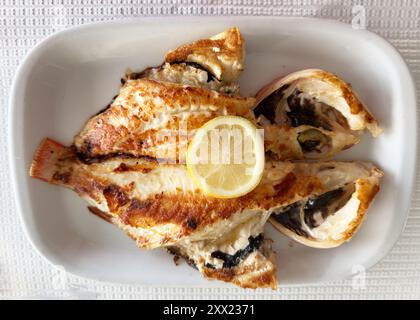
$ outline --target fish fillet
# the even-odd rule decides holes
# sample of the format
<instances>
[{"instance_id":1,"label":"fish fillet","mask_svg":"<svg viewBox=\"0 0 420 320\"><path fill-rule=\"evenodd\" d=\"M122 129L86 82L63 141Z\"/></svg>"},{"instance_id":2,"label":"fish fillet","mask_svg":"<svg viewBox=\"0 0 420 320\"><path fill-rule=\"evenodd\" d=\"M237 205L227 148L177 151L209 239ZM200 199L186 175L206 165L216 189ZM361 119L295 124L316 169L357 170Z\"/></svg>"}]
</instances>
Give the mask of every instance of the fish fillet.
<instances>
[{"instance_id":1,"label":"fish fillet","mask_svg":"<svg viewBox=\"0 0 420 320\"><path fill-rule=\"evenodd\" d=\"M166 82L159 82L148 79L140 79L127 82L121 89L120 93L108 109L90 119L80 133L75 137L74 144L80 154L87 158L107 157L120 154L128 154L139 157L146 156L163 159L185 160L186 148L197 129L215 117L232 114L249 118L252 116L251 108L256 100L252 98L232 97L227 95L197 87L189 86Z\"/></svg>"},{"instance_id":2,"label":"fish fillet","mask_svg":"<svg viewBox=\"0 0 420 320\"><path fill-rule=\"evenodd\" d=\"M45 139L36 151L30 170L31 176L53 184L60 185L72 189L88 202L92 211L119 227L135 240L138 246L145 249L164 247L169 248L187 259L208 278L228 281L244 287L273 287L275 283L275 265L268 240L262 238L263 226L272 213L292 203L321 194L363 176L374 167L368 163L334 162L314 163L267 162L262 180L252 192L239 198L231 199L219 199L205 196L195 185L188 174L185 166L177 164L161 164L155 159L146 158L116 157L98 162L88 163L81 161L73 148L69 148L49 139ZM235 260L238 250L240 254L237 265L225 261ZM255 239L259 240L251 249L247 248Z\"/></svg>"}]
</instances>

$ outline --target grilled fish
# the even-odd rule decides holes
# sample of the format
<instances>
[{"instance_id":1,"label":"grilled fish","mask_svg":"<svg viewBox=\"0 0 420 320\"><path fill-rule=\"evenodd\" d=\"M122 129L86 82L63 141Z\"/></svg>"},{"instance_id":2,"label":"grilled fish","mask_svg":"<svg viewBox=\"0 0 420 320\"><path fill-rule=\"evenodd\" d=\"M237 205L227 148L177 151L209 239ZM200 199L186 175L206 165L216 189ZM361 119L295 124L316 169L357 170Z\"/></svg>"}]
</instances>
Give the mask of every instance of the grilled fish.
<instances>
[{"instance_id":1,"label":"grilled fish","mask_svg":"<svg viewBox=\"0 0 420 320\"><path fill-rule=\"evenodd\" d=\"M382 131L377 122L368 110L360 101L350 86L336 76L326 71L312 69L299 71L268 84L257 93L256 99L239 97L237 81L240 73L243 69L244 42L238 28L231 28L211 38L197 41L180 47L167 53L165 61L161 66L149 68L141 72L127 74L127 79L119 94L106 110L91 118L82 130L75 138L74 143L80 154L87 158L108 157L112 155L124 153L136 156L147 156L183 162L187 144L199 127L212 118L222 115L234 115L246 117L264 131L266 152L277 160L314 159L325 159L359 142L362 132L367 128L375 137Z\"/></svg>"},{"instance_id":2,"label":"grilled fish","mask_svg":"<svg viewBox=\"0 0 420 320\"><path fill-rule=\"evenodd\" d=\"M254 112L258 124L264 128L267 152L276 156L281 155L281 159L324 159L332 156L343 150L348 148L359 142L362 134L366 129L376 138L382 131L376 120L369 111L362 103L350 86L333 74L322 70L309 69L292 73L265 86L256 94L256 105Z\"/></svg>"},{"instance_id":3,"label":"grilled fish","mask_svg":"<svg viewBox=\"0 0 420 320\"><path fill-rule=\"evenodd\" d=\"M184 257L200 270L206 277L231 282L244 287L275 287L275 266L272 254L269 249L269 241L262 238L263 226L272 213L281 211L286 206L318 196L341 187L362 177L375 168L369 163L338 163L334 162L316 163L267 162L262 180L252 192L239 198L231 199L219 199L205 196L195 185L188 174L185 166L178 164L160 164L156 159L124 157L115 157L96 163L87 163L80 160L74 148L67 148L47 138L41 144L35 154L30 170L31 176L48 182L70 188L89 202L92 211L119 227L135 240L139 247L147 249L162 247L168 248Z\"/></svg>"},{"instance_id":4,"label":"grilled fish","mask_svg":"<svg viewBox=\"0 0 420 320\"><path fill-rule=\"evenodd\" d=\"M146 78L128 81L121 89L120 93L108 109L90 119L80 133L75 137L74 145L85 158L95 158L124 153L136 156L148 156L181 162L185 161L186 147L197 129L212 118L222 115L233 115L245 117L251 121L259 128L264 130L264 136L266 152L276 160L317 159L325 159L359 142L362 132L367 128L375 137L382 131L377 122L365 107L360 102L349 86L332 74L319 70L305 70L290 75L264 88L257 96L256 100L252 98L235 97L202 88L175 83L154 81Z\"/></svg>"},{"instance_id":5,"label":"grilled fish","mask_svg":"<svg viewBox=\"0 0 420 320\"><path fill-rule=\"evenodd\" d=\"M362 168L365 172L360 174L358 178L352 181L346 178L347 182L322 194L296 202L275 211L271 216L270 221L280 232L296 241L308 246L318 248L331 248L336 247L351 239L360 227L366 216L366 213L373 199L379 190L380 181L383 176L383 172L375 167L368 168Z\"/></svg>"},{"instance_id":6,"label":"grilled fish","mask_svg":"<svg viewBox=\"0 0 420 320\"><path fill-rule=\"evenodd\" d=\"M196 86L213 90L228 94L237 95L239 92L238 77L243 69L244 49L244 41L238 28L230 28L221 33L207 39L199 40L189 44L184 45L167 53L163 64L156 67L151 67L139 72L127 71L125 79L130 80L144 78L148 78L153 80L178 83L192 86Z\"/></svg>"},{"instance_id":7,"label":"grilled fish","mask_svg":"<svg viewBox=\"0 0 420 320\"><path fill-rule=\"evenodd\" d=\"M168 53L163 64L137 73L128 72L119 94L108 108L90 119L80 133L75 137L73 146L67 147L47 138L37 148L30 170L32 177L71 189L87 201L91 212L122 229L143 249L164 248L183 258L207 278L229 282L245 288L276 287L276 266L270 240L263 236L264 226L268 219L285 235L308 246L323 248L334 247L348 240L360 227L367 209L379 188L382 172L370 163L325 161L316 163L278 161L292 159L324 159L358 142L363 131L367 128L376 137L381 130L375 119L361 103L349 86L332 74L319 70L306 70L292 74L264 87L254 99L239 96L238 76L243 69L243 41L238 28L232 28L213 37L182 46ZM265 132L265 147L269 154L262 180L253 191L241 197L232 199L219 199L206 196L196 187L183 164L188 143L198 128L211 119L221 115L235 115L247 118Z\"/></svg>"},{"instance_id":8,"label":"grilled fish","mask_svg":"<svg viewBox=\"0 0 420 320\"><path fill-rule=\"evenodd\" d=\"M245 117L252 117L251 109L255 102L254 98L233 97L214 91L210 91L199 87L187 86L175 83L163 82L147 79L140 79L127 82L121 89L120 93L108 109L90 119L80 133L75 137L74 144L80 155L86 158L108 157L118 154L129 154L133 156L147 156L157 158L178 160L182 162L185 158L187 145L197 129L213 118L219 116L232 114Z\"/></svg>"}]
</instances>

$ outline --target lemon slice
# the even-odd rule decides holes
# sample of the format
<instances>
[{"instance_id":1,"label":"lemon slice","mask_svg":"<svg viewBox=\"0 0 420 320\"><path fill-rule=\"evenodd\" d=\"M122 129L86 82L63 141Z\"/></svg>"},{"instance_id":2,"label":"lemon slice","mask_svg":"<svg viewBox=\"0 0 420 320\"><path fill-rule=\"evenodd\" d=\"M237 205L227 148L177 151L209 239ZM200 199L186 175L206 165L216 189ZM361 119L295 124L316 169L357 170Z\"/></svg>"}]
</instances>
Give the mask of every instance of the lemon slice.
<instances>
[{"instance_id":1,"label":"lemon slice","mask_svg":"<svg viewBox=\"0 0 420 320\"><path fill-rule=\"evenodd\" d=\"M197 186L207 195L219 198L232 198L239 197L248 193L254 189L260 182L264 169L265 159L264 144L262 134L251 122L244 118L235 116L220 116L209 121L197 131L188 148L186 160L188 171Z\"/></svg>"}]
</instances>

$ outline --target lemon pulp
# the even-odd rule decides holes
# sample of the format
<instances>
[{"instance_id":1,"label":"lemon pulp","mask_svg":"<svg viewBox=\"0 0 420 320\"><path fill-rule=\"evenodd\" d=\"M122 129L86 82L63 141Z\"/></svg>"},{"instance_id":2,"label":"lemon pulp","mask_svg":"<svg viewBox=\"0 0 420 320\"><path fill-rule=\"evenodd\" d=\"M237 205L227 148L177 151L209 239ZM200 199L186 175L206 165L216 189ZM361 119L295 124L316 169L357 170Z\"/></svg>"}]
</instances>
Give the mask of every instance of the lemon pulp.
<instances>
[{"instance_id":1,"label":"lemon pulp","mask_svg":"<svg viewBox=\"0 0 420 320\"><path fill-rule=\"evenodd\" d=\"M265 158L264 157L264 144L262 134L250 121L244 118L235 116L220 116L208 122L197 131L188 148L186 160L188 171L197 186L206 194L214 197L223 198L235 198L246 194L253 190L261 180L264 169Z\"/></svg>"}]
</instances>

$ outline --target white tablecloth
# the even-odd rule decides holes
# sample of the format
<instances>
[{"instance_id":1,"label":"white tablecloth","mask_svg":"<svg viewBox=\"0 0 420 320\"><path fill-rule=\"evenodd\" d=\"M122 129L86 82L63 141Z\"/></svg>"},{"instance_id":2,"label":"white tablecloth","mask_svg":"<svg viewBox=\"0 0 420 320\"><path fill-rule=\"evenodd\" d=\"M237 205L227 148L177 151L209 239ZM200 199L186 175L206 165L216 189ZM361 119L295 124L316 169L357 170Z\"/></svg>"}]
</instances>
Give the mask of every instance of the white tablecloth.
<instances>
[{"instance_id":1,"label":"white tablecloth","mask_svg":"<svg viewBox=\"0 0 420 320\"><path fill-rule=\"evenodd\" d=\"M409 216L404 232L393 250L377 265L367 273L365 288L353 288L351 280L301 286L282 286L279 291L274 293L269 290L248 291L236 288L218 288L146 287L108 284L72 276L68 276L65 283L60 283L60 272L54 269L33 250L23 233L17 214L10 185L7 155L7 125L4 119L0 132L0 298L43 298L47 297L66 298L103 298L190 299L230 298L241 299L290 299L301 298L305 299L390 298L420 298L420 179L416 183ZM383 36L396 46L406 59L416 80L416 86L420 89L420 0L331 1L299 0L173 0L0 0L0 105L2 118L7 119L8 95L14 73L22 58L35 44L55 31L72 26L97 21L154 15L276 15L307 16L340 20L349 23L352 19L352 5L361 4L366 8L367 28Z\"/></svg>"}]
</instances>

